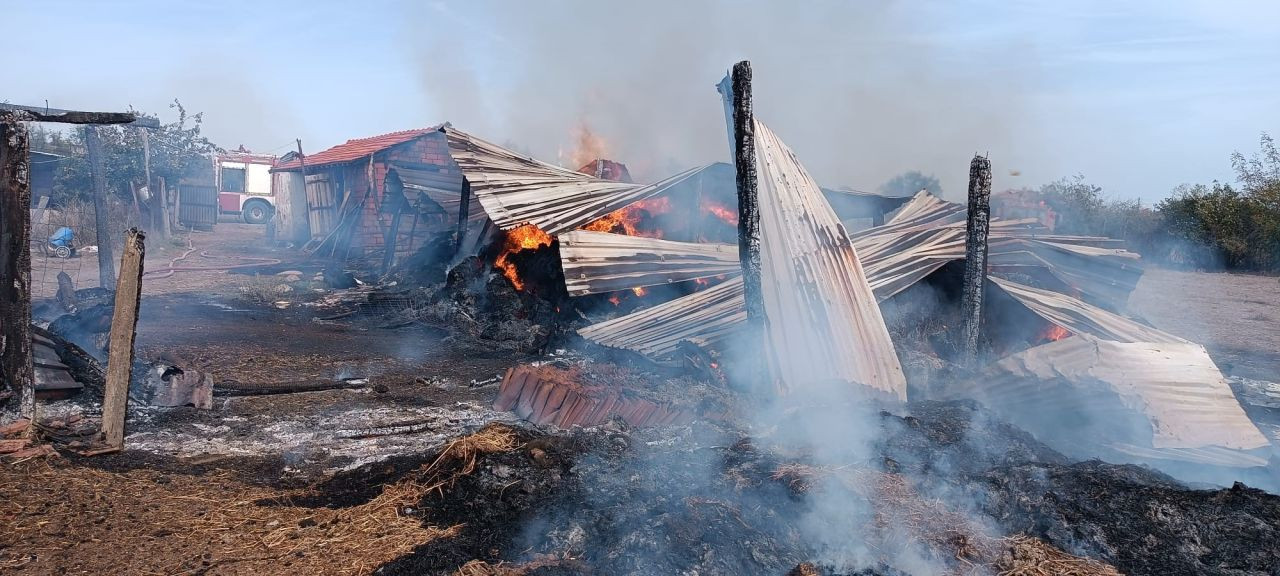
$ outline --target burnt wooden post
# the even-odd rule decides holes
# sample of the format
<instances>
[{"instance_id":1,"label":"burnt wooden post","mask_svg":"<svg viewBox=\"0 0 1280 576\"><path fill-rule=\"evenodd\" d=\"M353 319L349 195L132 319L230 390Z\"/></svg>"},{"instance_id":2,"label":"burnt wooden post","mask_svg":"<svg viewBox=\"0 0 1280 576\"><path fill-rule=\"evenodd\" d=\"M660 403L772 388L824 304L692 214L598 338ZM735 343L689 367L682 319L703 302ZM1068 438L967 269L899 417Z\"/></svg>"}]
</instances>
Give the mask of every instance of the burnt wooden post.
<instances>
[{"instance_id":1,"label":"burnt wooden post","mask_svg":"<svg viewBox=\"0 0 1280 576\"><path fill-rule=\"evenodd\" d=\"M469 209L471 197L471 190L469 180L464 176L460 193L459 211L457 221L454 255L457 256L461 250L465 239L469 222Z\"/></svg>"},{"instance_id":2,"label":"burnt wooden post","mask_svg":"<svg viewBox=\"0 0 1280 576\"><path fill-rule=\"evenodd\" d=\"M85 129L87 154L90 165L92 178L96 229L96 240L98 245L99 287L111 289L116 279L114 264L112 257L112 243L110 233L110 217L108 208L105 169L103 162L101 140L96 126L87 126Z\"/></svg>"},{"instance_id":3,"label":"burnt wooden post","mask_svg":"<svg viewBox=\"0 0 1280 576\"><path fill-rule=\"evenodd\" d=\"M744 60L734 65L731 72L731 97L734 157L739 218L738 225L739 252L748 325L748 348L745 355L749 365L746 369L761 375L765 369L765 315L762 290L760 210L758 196L751 86L752 77L750 63Z\"/></svg>"},{"instance_id":4,"label":"burnt wooden post","mask_svg":"<svg viewBox=\"0 0 1280 576\"><path fill-rule=\"evenodd\" d=\"M128 230L122 253L120 276L116 286L115 305L108 345L108 361L103 406L102 437L109 448L123 448L123 443L128 394L134 351L134 343L141 291L145 248L145 234L136 228Z\"/></svg>"},{"instance_id":5,"label":"burnt wooden post","mask_svg":"<svg viewBox=\"0 0 1280 576\"><path fill-rule=\"evenodd\" d=\"M0 368L8 385L19 401L22 414L30 419L34 411L34 368L31 336L30 207L30 187L29 137L26 126L10 116L0 113L0 281L0 328L0 338L3 342Z\"/></svg>"},{"instance_id":6,"label":"burnt wooden post","mask_svg":"<svg viewBox=\"0 0 1280 576\"><path fill-rule=\"evenodd\" d=\"M976 154L971 162L968 193L968 204L966 234L966 255L963 282L962 305L962 346L963 362L970 367L977 363L983 327L983 302L990 222L991 165L988 158Z\"/></svg>"},{"instance_id":7,"label":"burnt wooden post","mask_svg":"<svg viewBox=\"0 0 1280 576\"><path fill-rule=\"evenodd\" d=\"M34 367L31 336L30 187L29 136L23 122L38 121L77 124L110 123L129 123L137 120L133 113L102 113L61 110L0 103L0 345L0 374L20 396L21 412L34 421L35 397Z\"/></svg>"},{"instance_id":8,"label":"burnt wooden post","mask_svg":"<svg viewBox=\"0 0 1280 576\"><path fill-rule=\"evenodd\" d=\"M399 231L403 209L407 203L404 193L403 184L396 170L390 169L384 181L384 189L383 198L384 205L390 201L391 220L387 236L384 242L384 252L381 271L384 276L395 262L395 255L397 248Z\"/></svg>"}]
</instances>

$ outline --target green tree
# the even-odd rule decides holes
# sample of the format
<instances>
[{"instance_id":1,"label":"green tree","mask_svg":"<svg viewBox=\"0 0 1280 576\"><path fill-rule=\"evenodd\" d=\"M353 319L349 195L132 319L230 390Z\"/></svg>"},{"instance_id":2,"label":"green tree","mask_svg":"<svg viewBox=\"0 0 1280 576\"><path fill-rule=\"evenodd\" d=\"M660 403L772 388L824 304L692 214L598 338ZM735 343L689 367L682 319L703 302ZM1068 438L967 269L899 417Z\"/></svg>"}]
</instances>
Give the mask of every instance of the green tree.
<instances>
[{"instance_id":1,"label":"green tree","mask_svg":"<svg viewBox=\"0 0 1280 576\"><path fill-rule=\"evenodd\" d=\"M895 176L878 187L878 191L882 194L895 197L912 196L923 189L936 196L940 196L942 192L940 181L932 174L926 175L921 172L912 170Z\"/></svg>"},{"instance_id":2,"label":"green tree","mask_svg":"<svg viewBox=\"0 0 1280 576\"><path fill-rule=\"evenodd\" d=\"M177 112L176 120L149 131L152 175L166 178L166 182L175 183L184 178L202 174L212 170L209 156L223 150L201 135L202 115L188 113L177 99L169 106ZM103 146L103 156L108 192L127 199L132 197L131 183L140 186L145 184L144 151L140 127L124 126L98 126ZM88 160L81 152L64 161L55 179L55 200L78 198L87 199L91 197L92 183ZM73 149L84 150L84 127L73 132L69 138ZM142 113L141 116L155 118L159 117Z\"/></svg>"}]
</instances>

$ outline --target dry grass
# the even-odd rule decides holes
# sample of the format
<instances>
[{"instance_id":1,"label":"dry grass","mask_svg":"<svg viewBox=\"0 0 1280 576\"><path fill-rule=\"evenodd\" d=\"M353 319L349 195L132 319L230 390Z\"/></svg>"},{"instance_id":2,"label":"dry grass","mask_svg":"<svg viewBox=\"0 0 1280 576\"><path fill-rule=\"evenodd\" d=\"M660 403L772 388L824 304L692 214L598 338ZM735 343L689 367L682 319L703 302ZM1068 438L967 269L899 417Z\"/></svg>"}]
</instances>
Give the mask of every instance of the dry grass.
<instances>
[{"instance_id":1,"label":"dry grass","mask_svg":"<svg viewBox=\"0 0 1280 576\"><path fill-rule=\"evenodd\" d=\"M1119 576L1119 572L1107 564L1069 554L1038 539L1027 536L996 537L989 534L974 520L937 499L926 499L914 490L903 476L861 468L826 468L794 463L778 466L770 477L798 493L808 492L823 477L837 479L843 487L867 500L876 510L868 542L888 555L903 544L899 539L901 529L935 552L953 557L956 562L953 574L997 573L1001 576Z\"/></svg>"},{"instance_id":2,"label":"dry grass","mask_svg":"<svg viewBox=\"0 0 1280 576\"><path fill-rule=\"evenodd\" d=\"M524 576L538 569L552 567L561 567L583 573L590 573L583 569L579 563L573 560L550 555L538 555L531 561L519 564L500 562L496 564L491 564L481 560L472 560L458 569L453 575L458 576Z\"/></svg>"},{"instance_id":3,"label":"dry grass","mask_svg":"<svg viewBox=\"0 0 1280 576\"><path fill-rule=\"evenodd\" d=\"M1073 556L1054 547L1036 538L1019 535L1005 538L1001 541L1007 546L1007 551L995 564L998 576L1118 576L1120 573L1110 566L1094 560Z\"/></svg>"},{"instance_id":4,"label":"dry grass","mask_svg":"<svg viewBox=\"0 0 1280 576\"><path fill-rule=\"evenodd\" d=\"M289 497L304 496L306 492L287 494L243 483L227 473L193 476L170 475L148 469L117 473L59 463L32 462L5 471L0 481L0 571L21 567L28 573L203 574L238 574L289 573L325 575L365 574L431 540L455 536L461 527L424 527L420 518L402 513L408 507L417 508L424 495L474 471L478 455L516 448L515 434L505 427L493 426L450 443L437 460L396 483L386 485L378 496L358 506L337 509L290 506ZM283 501L283 505L262 505L263 501Z\"/></svg>"}]
</instances>

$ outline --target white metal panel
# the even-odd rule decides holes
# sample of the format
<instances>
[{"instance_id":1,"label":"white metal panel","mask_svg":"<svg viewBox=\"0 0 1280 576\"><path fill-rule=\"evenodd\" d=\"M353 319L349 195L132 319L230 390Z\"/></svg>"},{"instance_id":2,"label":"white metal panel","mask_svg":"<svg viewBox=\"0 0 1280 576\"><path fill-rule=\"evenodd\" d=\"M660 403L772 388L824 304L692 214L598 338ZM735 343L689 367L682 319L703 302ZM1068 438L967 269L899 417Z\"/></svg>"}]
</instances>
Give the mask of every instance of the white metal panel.
<instances>
[{"instance_id":1,"label":"white metal panel","mask_svg":"<svg viewBox=\"0 0 1280 576\"><path fill-rule=\"evenodd\" d=\"M246 193L251 195L270 196L272 192L271 183L270 165L250 163L246 165Z\"/></svg>"}]
</instances>

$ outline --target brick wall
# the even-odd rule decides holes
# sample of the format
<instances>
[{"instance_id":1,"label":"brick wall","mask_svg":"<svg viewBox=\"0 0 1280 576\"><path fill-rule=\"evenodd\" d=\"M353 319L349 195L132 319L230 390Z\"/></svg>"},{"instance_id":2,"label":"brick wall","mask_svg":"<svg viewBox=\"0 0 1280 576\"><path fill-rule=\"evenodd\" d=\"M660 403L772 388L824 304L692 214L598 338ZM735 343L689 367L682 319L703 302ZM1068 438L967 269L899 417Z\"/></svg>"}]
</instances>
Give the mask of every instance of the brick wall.
<instances>
[{"instance_id":1,"label":"brick wall","mask_svg":"<svg viewBox=\"0 0 1280 576\"><path fill-rule=\"evenodd\" d=\"M385 250L385 238L391 228L392 214L381 212L387 171L392 163L427 165L445 172L457 173L461 171L449 154L446 137L441 133L432 133L375 154L372 170L375 190L363 207L360 220L352 236L351 257L363 260L366 266L379 267ZM413 214L406 212L402 217L396 244L397 260L403 260L418 250L432 235L456 225L456 218L420 217L416 229L413 225ZM360 198L368 187L368 161L349 164L347 174L349 190Z\"/></svg>"}]
</instances>

